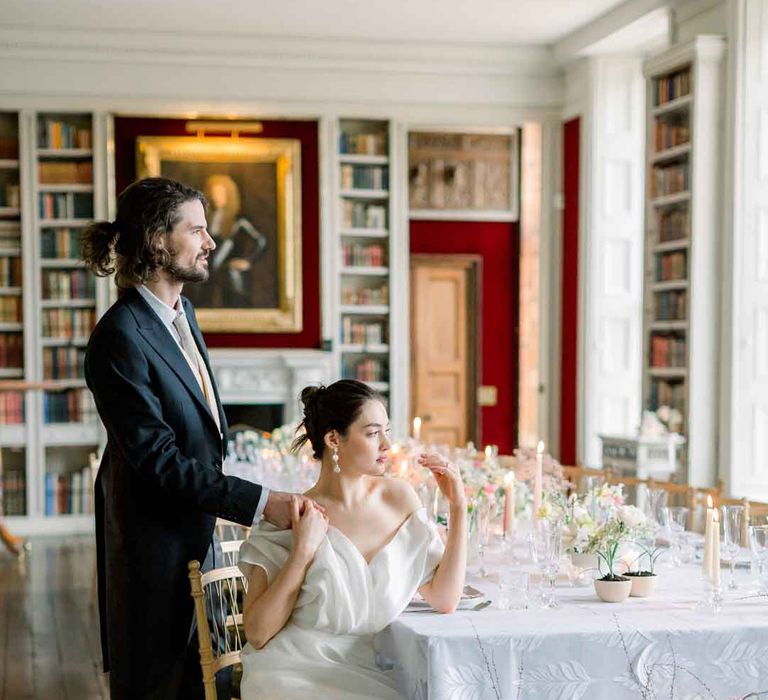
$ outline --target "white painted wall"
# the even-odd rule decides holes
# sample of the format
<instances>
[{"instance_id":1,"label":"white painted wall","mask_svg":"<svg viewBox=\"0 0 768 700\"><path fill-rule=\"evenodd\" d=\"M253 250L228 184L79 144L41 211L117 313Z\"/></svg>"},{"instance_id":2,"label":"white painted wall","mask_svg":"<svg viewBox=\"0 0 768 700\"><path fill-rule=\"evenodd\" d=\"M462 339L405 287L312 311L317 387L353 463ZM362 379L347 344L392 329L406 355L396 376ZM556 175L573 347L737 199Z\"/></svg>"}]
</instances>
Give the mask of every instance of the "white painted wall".
<instances>
[{"instance_id":1,"label":"white painted wall","mask_svg":"<svg viewBox=\"0 0 768 700\"><path fill-rule=\"evenodd\" d=\"M643 172L645 136L645 93L641 58L600 57L587 60L587 109L583 112L582 191L582 227L580 232L582 296L580 307L579 365L582 369L579 385L578 410L580 424L577 459L588 466L601 464L600 434L633 434L640 419L641 394L643 219Z\"/></svg>"}]
</instances>

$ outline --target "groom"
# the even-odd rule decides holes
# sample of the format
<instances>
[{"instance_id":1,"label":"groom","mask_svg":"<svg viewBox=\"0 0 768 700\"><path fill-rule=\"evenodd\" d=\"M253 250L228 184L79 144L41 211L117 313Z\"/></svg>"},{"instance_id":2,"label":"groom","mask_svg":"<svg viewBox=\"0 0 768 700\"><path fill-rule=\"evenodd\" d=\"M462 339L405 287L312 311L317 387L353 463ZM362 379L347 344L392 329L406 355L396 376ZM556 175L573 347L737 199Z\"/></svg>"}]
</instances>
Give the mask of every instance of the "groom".
<instances>
[{"instance_id":1,"label":"groom","mask_svg":"<svg viewBox=\"0 0 768 700\"><path fill-rule=\"evenodd\" d=\"M110 672L111 700L166 700L203 698L196 634L192 635L193 609L186 564L193 558L214 567L213 531L217 516L249 526L262 516L279 527L290 527L290 496L222 473L222 458L226 443L226 425L207 351L190 302L180 295L184 284L206 282L210 254L216 247L207 230L204 195L188 186L163 178L150 178L133 183L119 197L116 221L93 223L83 234L83 256L87 265L97 276L115 273L117 285L124 293L97 324L86 351L85 374L108 438L96 483L96 531L102 647L105 669Z\"/></svg>"}]
</instances>

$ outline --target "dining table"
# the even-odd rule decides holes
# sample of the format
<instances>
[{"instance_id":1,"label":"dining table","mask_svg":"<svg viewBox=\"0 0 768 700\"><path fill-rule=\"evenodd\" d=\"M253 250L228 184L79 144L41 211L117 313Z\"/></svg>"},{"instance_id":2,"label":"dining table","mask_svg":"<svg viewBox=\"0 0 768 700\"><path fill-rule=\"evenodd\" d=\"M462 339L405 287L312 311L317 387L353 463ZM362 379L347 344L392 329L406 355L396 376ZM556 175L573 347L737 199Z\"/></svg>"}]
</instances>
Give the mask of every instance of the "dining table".
<instances>
[{"instance_id":1,"label":"dining table","mask_svg":"<svg viewBox=\"0 0 768 700\"><path fill-rule=\"evenodd\" d=\"M380 656L390 661L398 676L402 693L410 700L606 700L665 698L723 700L734 698L768 698L768 598L748 568L736 568L736 590L729 590L727 569L723 568L721 606L712 605L711 586L702 576L700 564L671 562L658 565L656 591L647 598L631 597L620 603L605 603L597 597L591 576L557 576L555 590L557 608L541 608L539 602L537 575L532 565L487 556L481 576L477 566L470 568L467 582L482 592L489 603L470 601L452 614L439 614L420 605L403 613L374 639ZM530 590L510 608L498 582L505 569L529 570Z\"/></svg>"}]
</instances>

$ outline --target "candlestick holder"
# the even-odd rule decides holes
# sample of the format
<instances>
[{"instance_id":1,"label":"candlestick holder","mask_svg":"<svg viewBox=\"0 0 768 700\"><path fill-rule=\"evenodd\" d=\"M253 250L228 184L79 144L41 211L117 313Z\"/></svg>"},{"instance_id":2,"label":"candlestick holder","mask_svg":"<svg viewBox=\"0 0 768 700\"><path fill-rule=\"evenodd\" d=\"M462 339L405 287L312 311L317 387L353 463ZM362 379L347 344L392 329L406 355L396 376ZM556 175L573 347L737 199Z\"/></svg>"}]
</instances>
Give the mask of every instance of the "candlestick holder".
<instances>
[{"instance_id":1,"label":"candlestick holder","mask_svg":"<svg viewBox=\"0 0 768 700\"><path fill-rule=\"evenodd\" d=\"M696 606L697 610L713 613L718 613L722 610L724 599L722 586L718 580L717 584L710 579L706 579L702 588L702 597L698 602Z\"/></svg>"}]
</instances>

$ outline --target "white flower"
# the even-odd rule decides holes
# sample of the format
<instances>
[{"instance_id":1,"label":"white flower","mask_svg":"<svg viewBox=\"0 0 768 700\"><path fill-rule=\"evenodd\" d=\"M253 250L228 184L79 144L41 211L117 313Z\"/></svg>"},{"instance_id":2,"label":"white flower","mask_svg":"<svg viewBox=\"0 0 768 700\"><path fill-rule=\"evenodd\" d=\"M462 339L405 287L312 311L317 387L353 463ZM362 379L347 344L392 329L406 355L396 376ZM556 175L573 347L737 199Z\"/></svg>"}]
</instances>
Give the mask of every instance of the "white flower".
<instances>
[{"instance_id":1,"label":"white flower","mask_svg":"<svg viewBox=\"0 0 768 700\"><path fill-rule=\"evenodd\" d=\"M632 529L636 528L645 523L646 517L644 513L638 507L631 505L624 505L619 508L618 513L619 519L624 523L627 528Z\"/></svg>"}]
</instances>

